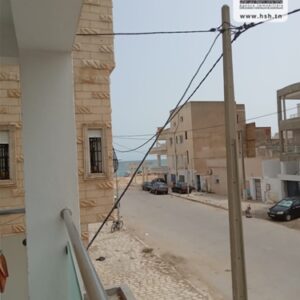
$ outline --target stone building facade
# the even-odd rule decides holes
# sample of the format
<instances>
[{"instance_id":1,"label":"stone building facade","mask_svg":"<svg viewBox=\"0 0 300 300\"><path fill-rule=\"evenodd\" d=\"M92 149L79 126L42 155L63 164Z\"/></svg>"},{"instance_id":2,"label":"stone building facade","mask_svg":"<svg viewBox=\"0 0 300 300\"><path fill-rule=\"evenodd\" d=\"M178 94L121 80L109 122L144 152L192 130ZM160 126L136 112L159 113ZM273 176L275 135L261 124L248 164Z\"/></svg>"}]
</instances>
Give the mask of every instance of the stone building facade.
<instances>
[{"instance_id":1,"label":"stone building facade","mask_svg":"<svg viewBox=\"0 0 300 300\"><path fill-rule=\"evenodd\" d=\"M113 204L113 162L110 92L110 74L115 69L113 35L99 35L100 33L113 33L112 8L112 0L85 0L82 7L78 28L78 34L75 39L73 49L73 67L75 96L78 164L78 176L80 200L80 211L82 234L83 239L88 239L87 224L101 221ZM15 61L5 60L4 64L0 59L0 142L2 149L0 156L0 207L5 208L24 207L24 189L23 174L22 127L21 94L19 68ZM25 231L24 216L9 216L1 218L1 234L11 234ZM52 150L55 151L55 143Z\"/></svg>"},{"instance_id":2,"label":"stone building facade","mask_svg":"<svg viewBox=\"0 0 300 300\"><path fill-rule=\"evenodd\" d=\"M224 101L190 101L171 119L170 128L164 130L160 139L165 140L165 154L167 155L168 169L168 182L172 185L177 182L185 182L194 187L199 191L215 193L221 195L227 195L226 145ZM245 106L242 104L236 104L237 131L238 138L242 135L238 134L245 129ZM242 140L238 139L239 147ZM155 148L152 153L155 154Z\"/></svg>"}]
</instances>

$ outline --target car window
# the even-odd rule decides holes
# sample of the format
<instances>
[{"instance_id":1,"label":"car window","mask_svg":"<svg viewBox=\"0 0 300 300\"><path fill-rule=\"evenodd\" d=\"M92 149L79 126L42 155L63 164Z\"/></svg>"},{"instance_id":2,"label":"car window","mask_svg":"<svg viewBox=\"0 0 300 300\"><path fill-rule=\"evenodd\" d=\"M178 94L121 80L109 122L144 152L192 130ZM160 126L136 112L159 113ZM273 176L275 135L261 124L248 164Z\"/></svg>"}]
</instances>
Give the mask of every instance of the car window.
<instances>
[{"instance_id":1,"label":"car window","mask_svg":"<svg viewBox=\"0 0 300 300\"><path fill-rule=\"evenodd\" d=\"M300 200L296 200L294 203L294 206L299 206L300 204Z\"/></svg>"},{"instance_id":2,"label":"car window","mask_svg":"<svg viewBox=\"0 0 300 300\"><path fill-rule=\"evenodd\" d=\"M293 200L288 199L284 199L282 200L277 204L280 206L288 208L291 207L292 203L293 205Z\"/></svg>"}]
</instances>

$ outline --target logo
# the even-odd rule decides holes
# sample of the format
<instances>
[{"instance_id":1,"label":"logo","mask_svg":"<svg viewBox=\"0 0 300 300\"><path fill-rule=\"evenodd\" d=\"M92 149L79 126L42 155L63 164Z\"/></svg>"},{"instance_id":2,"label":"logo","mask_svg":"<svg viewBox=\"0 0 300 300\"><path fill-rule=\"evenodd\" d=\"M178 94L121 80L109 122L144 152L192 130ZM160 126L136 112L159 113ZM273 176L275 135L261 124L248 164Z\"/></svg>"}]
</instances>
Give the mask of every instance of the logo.
<instances>
[{"instance_id":1,"label":"logo","mask_svg":"<svg viewBox=\"0 0 300 300\"><path fill-rule=\"evenodd\" d=\"M284 22L287 20L288 6L288 0L233 0L234 16L235 21L244 23L248 23L255 22L255 23L263 21L278 22Z\"/></svg>"}]
</instances>

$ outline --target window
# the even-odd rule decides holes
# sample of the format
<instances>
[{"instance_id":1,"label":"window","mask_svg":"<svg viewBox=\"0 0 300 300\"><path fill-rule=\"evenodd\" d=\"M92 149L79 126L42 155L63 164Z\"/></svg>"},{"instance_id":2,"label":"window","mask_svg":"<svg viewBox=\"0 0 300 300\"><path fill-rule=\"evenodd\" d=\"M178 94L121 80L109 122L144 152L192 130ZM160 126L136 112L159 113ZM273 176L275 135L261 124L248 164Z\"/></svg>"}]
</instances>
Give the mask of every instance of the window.
<instances>
[{"instance_id":1,"label":"window","mask_svg":"<svg viewBox=\"0 0 300 300\"><path fill-rule=\"evenodd\" d=\"M183 142L183 136L181 134L179 138L180 138L180 144L184 143Z\"/></svg>"},{"instance_id":2,"label":"window","mask_svg":"<svg viewBox=\"0 0 300 300\"><path fill-rule=\"evenodd\" d=\"M16 183L16 176L15 172L16 168L15 145L15 136L16 128L13 126L0 124L0 186L15 185Z\"/></svg>"},{"instance_id":3,"label":"window","mask_svg":"<svg viewBox=\"0 0 300 300\"><path fill-rule=\"evenodd\" d=\"M104 127L100 124L91 125L87 124L83 126L83 135L84 143L83 147L84 159L84 178L85 180L102 178L103 179L107 178L113 170L108 168L110 165L108 161L108 152L106 144L106 131Z\"/></svg>"},{"instance_id":4,"label":"window","mask_svg":"<svg viewBox=\"0 0 300 300\"><path fill-rule=\"evenodd\" d=\"M183 122L183 116L181 116L180 119L181 122Z\"/></svg>"},{"instance_id":5,"label":"window","mask_svg":"<svg viewBox=\"0 0 300 300\"><path fill-rule=\"evenodd\" d=\"M176 135L176 144L178 144L178 137Z\"/></svg>"},{"instance_id":6,"label":"window","mask_svg":"<svg viewBox=\"0 0 300 300\"><path fill-rule=\"evenodd\" d=\"M173 139L171 137L169 140L171 147L173 143Z\"/></svg>"},{"instance_id":7,"label":"window","mask_svg":"<svg viewBox=\"0 0 300 300\"><path fill-rule=\"evenodd\" d=\"M5 180L10 179L9 156L9 131L0 131L0 180Z\"/></svg>"},{"instance_id":8,"label":"window","mask_svg":"<svg viewBox=\"0 0 300 300\"><path fill-rule=\"evenodd\" d=\"M185 138L187 141L188 137L188 133L189 132L185 131Z\"/></svg>"},{"instance_id":9,"label":"window","mask_svg":"<svg viewBox=\"0 0 300 300\"><path fill-rule=\"evenodd\" d=\"M101 130L97 130L93 129L94 130L88 130L89 146L89 169L90 173L103 173L103 168L102 147L102 143Z\"/></svg>"}]
</instances>

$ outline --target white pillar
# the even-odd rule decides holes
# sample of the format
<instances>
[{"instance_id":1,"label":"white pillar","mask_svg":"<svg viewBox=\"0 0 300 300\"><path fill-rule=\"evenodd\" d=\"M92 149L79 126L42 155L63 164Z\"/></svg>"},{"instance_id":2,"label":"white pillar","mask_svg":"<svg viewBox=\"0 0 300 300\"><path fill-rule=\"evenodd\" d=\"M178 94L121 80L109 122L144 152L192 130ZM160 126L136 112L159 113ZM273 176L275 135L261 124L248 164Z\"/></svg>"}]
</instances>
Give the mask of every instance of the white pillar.
<instances>
[{"instance_id":1,"label":"white pillar","mask_svg":"<svg viewBox=\"0 0 300 300\"><path fill-rule=\"evenodd\" d=\"M67 206L72 210L74 221L79 222L79 203L77 173L77 161L75 115L73 88L73 75L71 54L67 52L56 52L20 51L22 99L24 159L25 196L27 239L29 295L31 300L68 299L67 292L67 263L65 249L67 242L67 234L59 212Z\"/></svg>"}]
</instances>

